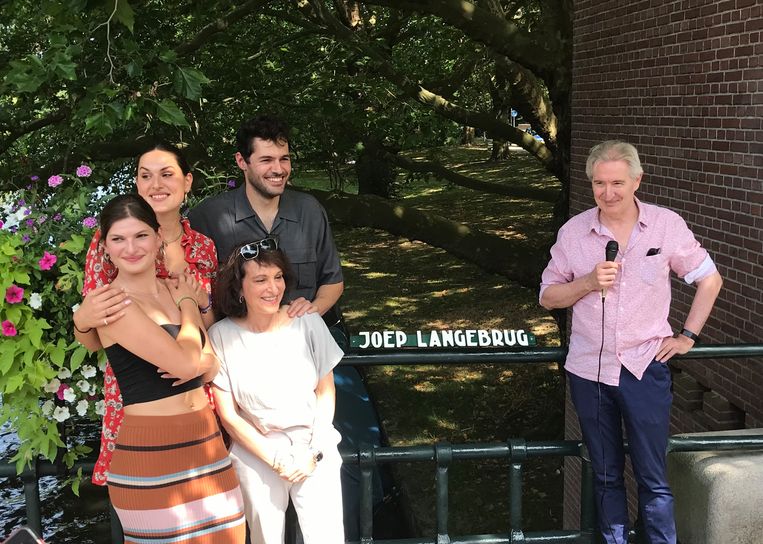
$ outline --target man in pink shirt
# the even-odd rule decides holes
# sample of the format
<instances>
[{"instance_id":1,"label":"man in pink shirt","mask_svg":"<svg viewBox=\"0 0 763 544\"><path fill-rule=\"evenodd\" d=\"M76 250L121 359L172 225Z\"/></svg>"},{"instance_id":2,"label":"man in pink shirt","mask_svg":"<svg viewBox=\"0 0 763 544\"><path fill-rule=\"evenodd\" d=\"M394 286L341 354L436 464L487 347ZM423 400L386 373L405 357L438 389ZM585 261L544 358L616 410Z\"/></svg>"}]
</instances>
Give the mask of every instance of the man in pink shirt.
<instances>
[{"instance_id":1,"label":"man in pink shirt","mask_svg":"<svg viewBox=\"0 0 763 544\"><path fill-rule=\"evenodd\" d=\"M666 455L672 396L668 361L673 355L687 353L694 344L711 311L723 282L706 250L700 246L682 218L670 210L641 202L635 197L643 172L636 148L626 142L606 141L592 148L585 166L597 206L570 219L560 230L542 279L539 301L547 309L573 307L568 357L565 364L571 394L594 471L599 527L607 544L626 544L629 524L623 475L624 459L622 428L624 423L629 443L631 460L638 486L640 512L650 544L676 543L672 495L666 477ZM671 297L670 270L698 288L682 331L675 336L667 320ZM614 241L619 249L613 260L605 260L605 248Z\"/></svg>"}]
</instances>

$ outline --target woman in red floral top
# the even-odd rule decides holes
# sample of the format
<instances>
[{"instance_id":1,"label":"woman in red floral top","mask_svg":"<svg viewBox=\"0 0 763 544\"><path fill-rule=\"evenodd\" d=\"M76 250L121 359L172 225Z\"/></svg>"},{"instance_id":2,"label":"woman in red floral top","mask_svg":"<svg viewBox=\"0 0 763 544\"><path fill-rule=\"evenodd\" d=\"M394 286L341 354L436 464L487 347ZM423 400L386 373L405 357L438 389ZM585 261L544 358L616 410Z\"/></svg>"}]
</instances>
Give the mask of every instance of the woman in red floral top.
<instances>
[{"instance_id":1,"label":"woman in red floral top","mask_svg":"<svg viewBox=\"0 0 763 544\"><path fill-rule=\"evenodd\" d=\"M157 277L166 277L186 271L194 275L200 287L197 293L197 300L205 325L210 326L214 321L210 303L211 283L215 277L217 262L215 246L209 238L191 229L188 220L181 216L180 209L192 185L192 175L188 164L179 149L169 143L159 143L139 157L136 181L137 192L153 207L161 226L164 257L156 262ZM123 306L148 294L117 291L109 286L117 273L111 262L105 257L99 231L95 232L87 253L84 275L83 302L74 315L75 337L92 352L102 347L94 328L102 324L110 323L123 316ZM122 400L119 388L110 365L107 363L104 373L104 390L105 412L103 419L100 454L93 471L92 482L97 485L105 485L116 438L123 418Z\"/></svg>"}]
</instances>

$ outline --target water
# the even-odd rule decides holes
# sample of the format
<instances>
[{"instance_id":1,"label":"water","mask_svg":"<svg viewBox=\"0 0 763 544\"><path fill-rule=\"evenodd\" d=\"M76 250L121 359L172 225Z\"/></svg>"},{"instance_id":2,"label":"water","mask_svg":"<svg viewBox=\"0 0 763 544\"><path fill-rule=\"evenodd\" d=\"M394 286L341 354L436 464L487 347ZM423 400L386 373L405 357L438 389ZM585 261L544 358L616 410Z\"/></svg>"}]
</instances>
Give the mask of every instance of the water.
<instances>
[{"instance_id":1,"label":"water","mask_svg":"<svg viewBox=\"0 0 763 544\"><path fill-rule=\"evenodd\" d=\"M62 485L65 479L52 476L47 476L40 479L39 489L42 508L42 518L43 536L46 541L53 544L100 544L110 542L110 531L107 494L106 488L92 485L89 481L89 476L84 476L79 497L75 496L69 487ZM0 478L0 537L4 537L16 527L27 523L24 500L23 484L20 478ZM6 460L12 456L18 445L18 438L5 426L0 429L0 451L9 453L3 456ZM78 427L91 447L97 444L99 428L96 422L87 422Z\"/></svg>"}]
</instances>

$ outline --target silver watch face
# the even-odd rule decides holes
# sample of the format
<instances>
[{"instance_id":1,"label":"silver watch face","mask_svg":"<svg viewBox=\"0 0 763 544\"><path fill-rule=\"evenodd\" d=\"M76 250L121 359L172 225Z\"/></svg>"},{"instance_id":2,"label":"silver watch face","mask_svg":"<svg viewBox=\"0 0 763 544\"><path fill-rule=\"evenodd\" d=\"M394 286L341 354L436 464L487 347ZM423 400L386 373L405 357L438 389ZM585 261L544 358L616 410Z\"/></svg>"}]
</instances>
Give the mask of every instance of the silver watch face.
<instances>
[{"instance_id":1,"label":"silver watch face","mask_svg":"<svg viewBox=\"0 0 763 544\"><path fill-rule=\"evenodd\" d=\"M314 454L314 458L316 463L321 461L323 458L323 453L320 451L315 451Z\"/></svg>"}]
</instances>

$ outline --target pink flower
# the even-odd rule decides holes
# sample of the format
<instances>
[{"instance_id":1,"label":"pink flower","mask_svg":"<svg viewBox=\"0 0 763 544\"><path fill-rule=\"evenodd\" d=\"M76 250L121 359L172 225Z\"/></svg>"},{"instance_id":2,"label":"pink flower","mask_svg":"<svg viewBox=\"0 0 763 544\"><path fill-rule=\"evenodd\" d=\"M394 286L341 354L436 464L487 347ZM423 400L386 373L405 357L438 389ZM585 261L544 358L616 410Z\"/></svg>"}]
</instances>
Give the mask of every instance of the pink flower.
<instances>
[{"instance_id":1,"label":"pink flower","mask_svg":"<svg viewBox=\"0 0 763 544\"><path fill-rule=\"evenodd\" d=\"M2 330L4 336L17 336L17 331L14 324L10 320L6 320L2 322Z\"/></svg>"},{"instance_id":2,"label":"pink flower","mask_svg":"<svg viewBox=\"0 0 763 544\"><path fill-rule=\"evenodd\" d=\"M20 303L23 299L24 289L13 284L6 289L5 301L10 304Z\"/></svg>"},{"instance_id":3,"label":"pink flower","mask_svg":"<svg viewBox=\"0 0 763 544\"><path fill-rule=\"evenodd\" d=\"M59 186L63 181L63 178L59 175L53 175L48 178L48 185L51 187L55 187Z\"/></svg>"},{"instance_id":4,"label":"pink flower","mask_svg":"<svg viewBox=\"0 0 763 544\"><path fill-rule=\"evenodd\" d=\"M92 169L88 166L84 164L79 166L76 170L76 175L81 178L88 177L92 174Z\"/></svg>"},{"instance_id":5,"label":"pink flower","mask_svg":"<svg viewBox=\"0 0 763 544\"><path fill-rule=\"evenodd\" d=\"M39 266L41 270L50 270L56 262L58 258L54 255L44 250L44 255L38 262Z\"/></svg>"},{"instance_id":6,"label":"pink flower","mask_svg":"<svg viewBox=\"0 0 763 544\"><path fill-rule=\"evenodd\" d=\"M62 383L59 388L56 394L57 398L60 400L64 400L64 394L67 389L70 389L70 386L68 384Z\"/></svg>"},{"instance_id":7,"label":"pink flower","mask_svg":"<svg viewBox=\"0 0 763 544\"><path fill-rule=\"evenodd\" d=\"M96 227L97 223L97 219L94 217L90 216L85 218L82 223L83 225L84 226L88 228L92 228Z\"/></svg>"}]
</instances>

